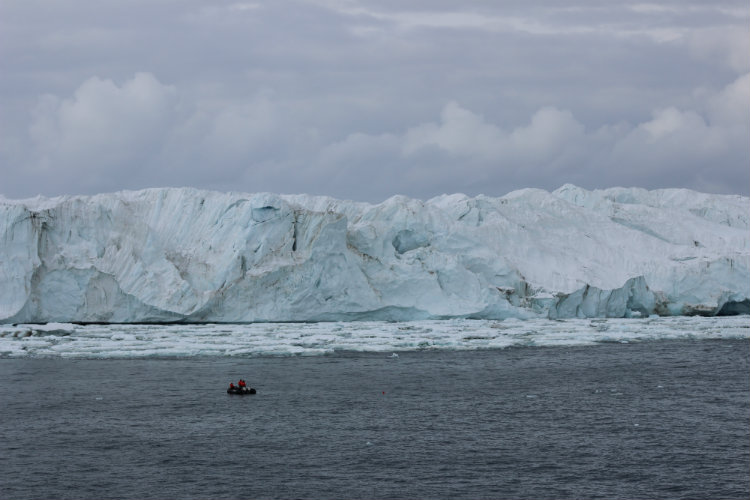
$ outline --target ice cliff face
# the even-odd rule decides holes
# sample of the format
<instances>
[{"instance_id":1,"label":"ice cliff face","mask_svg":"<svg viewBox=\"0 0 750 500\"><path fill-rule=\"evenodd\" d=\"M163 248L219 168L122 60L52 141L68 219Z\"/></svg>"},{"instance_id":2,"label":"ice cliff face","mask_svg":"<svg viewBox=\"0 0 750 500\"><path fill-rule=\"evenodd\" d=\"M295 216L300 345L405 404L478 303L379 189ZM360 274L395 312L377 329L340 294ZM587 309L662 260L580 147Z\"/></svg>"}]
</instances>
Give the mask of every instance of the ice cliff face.
<instances>
[{"instance_id":1,"label":"ice cliff face","mask_svg":"<svg viewBox=\"0 0 750 500\"><path fill-rule=\"evenodd\" d=\"M396 196L376 205L302 195L226 194L188 189L157 189L92 196L14 201L0 198L0 322L225 322L384 319L547 317L619 317L636 315L729 314L750 312L750 200L744 197L710 195L684 190L611 189L593 192L567 185L553 192L528 189L497 198L454 195L437 197L426 202Z\"/></svg>"}]
</instances>

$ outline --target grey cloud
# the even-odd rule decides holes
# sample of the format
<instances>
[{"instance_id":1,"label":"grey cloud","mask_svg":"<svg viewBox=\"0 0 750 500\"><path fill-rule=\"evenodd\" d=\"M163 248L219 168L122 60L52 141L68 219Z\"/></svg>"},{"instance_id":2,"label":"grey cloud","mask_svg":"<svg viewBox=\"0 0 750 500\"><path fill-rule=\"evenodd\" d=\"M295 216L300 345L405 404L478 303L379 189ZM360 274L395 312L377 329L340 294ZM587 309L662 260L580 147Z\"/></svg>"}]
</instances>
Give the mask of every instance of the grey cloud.
<instances>
[{"instance_id":1,"label":"grey cloud","mask_svg":"<svg viewBox=\"0 0 750 500\"><path fill-rule=\"evenodd\" d=\"M750 131L750 116L745 112L750 106L750 74L741 77L720 92L706 98L706 113L672 107L654 110L649 120L633 125L618 122L589 131L570 111L549 107L539 109L527 123L508 130L486 121L484 117L453 102L445 106L438 121L416 125L398 136L371 136L356 133L345 140L346 148L338 147L339 157L325 157L327 163L347 163L358 157L360 162L379 144L389 146L380 150L379 162L384 162L381 151L390 151L390 164L399 164L404 170L421 169L426 174L415 182L428 178L435 184L446 186L463 186L476 193L483 189L488 193L497 194L508 186L539 185L552 189L563 174L588 187L599 187L602 178L655 187L677 186L716 191L731 191L731 186L720 179L746 184L750 179L746 166L750 153L747 142ZM425 151L429 154L430 167L425 169ZM419 192L419 186L413 184L410 189Z\"/></svg>"},{"instance_id":2,"label":"grey cloud","mask_svg":"<svg viewBox=\"0 0 750 500\"><path fill-rule=\"evenodd\" d=\"M11 2L3 5L0 26L0 193L11 196L92 192L163 185L189 185L223 190L307 192L374 201L398 193L422 197L453 191L502 193L519 186L554 188L568 181L596 188L619 184L653 187L677 185L748 194L747 118L748 26L750 10L745 2L542 2L354 1L210 2L133 1L126 4L73 0L62 3Z\"/></svg>"},{"instance_id":3,"label":"grey cloud","mask_svg":"<svg viewBox=\"0 0 750 500\"><path fill-rule=\"evenodd\" d=\"M686 42L691 52L695 57L709 61L716 61L738 72L746 72L750 70L750 57L748 57L748 48L750 44L750 28L745 24L738 26L721 26L697 29L690 32L686 37Z\"/></svg>"}]
</instances>

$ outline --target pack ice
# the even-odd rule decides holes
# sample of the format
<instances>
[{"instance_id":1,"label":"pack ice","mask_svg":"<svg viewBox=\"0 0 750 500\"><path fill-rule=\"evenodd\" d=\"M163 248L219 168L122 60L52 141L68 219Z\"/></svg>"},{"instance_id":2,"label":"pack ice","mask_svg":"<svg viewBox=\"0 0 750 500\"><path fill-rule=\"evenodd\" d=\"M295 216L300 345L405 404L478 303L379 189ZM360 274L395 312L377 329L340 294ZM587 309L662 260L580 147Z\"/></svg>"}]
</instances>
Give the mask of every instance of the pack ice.
<instances>
[{"instance_id":1,"label":"pack ice","mask_svg":"<svg viewBox=\"0 0 750 500\"><path fill-rule=\"evenodd\" d=\"M618 188L590 191L567 184L554 192L526 188L501 197L444 195L425 202L397 195L377 205L304 195L218 193L185 188L155 189L101 195L0 201L0 323L83 322L223 322L434 319L447 318L503 319L509 318L623 317L653 315L706 315L750 313L750 199L741 196L713 195L678 189L654 190Z\"/></svg>"}]
</instances>

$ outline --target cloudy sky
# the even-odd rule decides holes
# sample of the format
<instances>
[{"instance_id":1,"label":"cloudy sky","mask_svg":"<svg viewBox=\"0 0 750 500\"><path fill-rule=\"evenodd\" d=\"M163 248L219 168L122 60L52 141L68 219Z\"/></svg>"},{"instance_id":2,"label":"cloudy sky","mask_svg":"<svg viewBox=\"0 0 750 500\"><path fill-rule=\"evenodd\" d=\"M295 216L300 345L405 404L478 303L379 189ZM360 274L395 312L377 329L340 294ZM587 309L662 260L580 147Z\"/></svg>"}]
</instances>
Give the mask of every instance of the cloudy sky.
<instances>
[{"instance_id":1,"label":"cloudy sky","mask_svg":"<svg viewBox=\"0 0 750 500\"><path fill-rule=\"evenodd\" d=\"M524 186L551 190L570 182L590 189L616 186L685 187L708 192L750 194L750 4L745 0L665 0L654 3L600 0L273 0L252 2L211 0L0 0L0 193L10 198L105 192L163 186L189 186L226 191L328 194L340 198L377 202L397 193L424 199L450 192L498 196Z\"/></svg>"}]
</instances>

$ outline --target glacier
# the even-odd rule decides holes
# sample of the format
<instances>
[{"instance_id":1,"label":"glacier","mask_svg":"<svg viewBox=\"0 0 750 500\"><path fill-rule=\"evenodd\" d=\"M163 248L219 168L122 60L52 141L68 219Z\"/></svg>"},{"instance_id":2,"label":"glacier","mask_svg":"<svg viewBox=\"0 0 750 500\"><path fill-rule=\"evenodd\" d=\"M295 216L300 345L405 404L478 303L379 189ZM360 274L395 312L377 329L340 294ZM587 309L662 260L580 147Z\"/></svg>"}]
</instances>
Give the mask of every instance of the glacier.
<instances>
[{"instance_id":1,"label":"glacier","mask_svg":"<svg viewBox=\"0 0 750 500\"><path fill-rule=\"evenodd\" d=\"M694 315L708 316L750 314L750 199L737 195L713 195L682 189L613 188L593 191L568 184L552 192L526 188L501 197L444 195L425 201L396 196L377 204L339 200L324 196L224 193L185 188L162 188L94 195L13 200L0 197L0 323L216 323L433 320L440 319L508 319L615 318Z\"/></svg>"}]
</instances>

